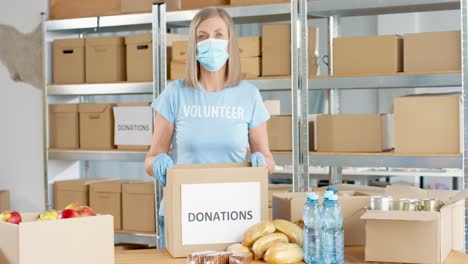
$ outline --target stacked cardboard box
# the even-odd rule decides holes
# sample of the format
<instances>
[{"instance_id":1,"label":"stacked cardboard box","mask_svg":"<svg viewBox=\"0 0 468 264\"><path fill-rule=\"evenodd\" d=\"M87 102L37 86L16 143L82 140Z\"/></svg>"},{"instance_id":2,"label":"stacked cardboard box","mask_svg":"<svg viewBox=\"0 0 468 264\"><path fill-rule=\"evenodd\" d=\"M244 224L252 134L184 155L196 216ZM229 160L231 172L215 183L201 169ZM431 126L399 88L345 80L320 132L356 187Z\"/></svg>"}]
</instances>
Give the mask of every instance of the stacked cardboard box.
<instances>
[{"instance_id":1,"label":"stacked cardboard box","mask_svg":"<svg viewBox=\"0 0 468 264\"><path fill-rule=\"evenodd\" d=\"M129 231L155 233L155 222L156 214L155 207L154 182L135 181L122 183L122 226L124 230Z\"/></svg>"},{"instance_id":2,"label":"stacked cardboard box","mask_svg":"<svg viewBox=\"0 0 468 264\"><path fill-rule=\"evenodd\" d=\"M112 37L86 38L85 42L85 50L86 58L85 62L86 66L86 81L89 83L112 83L126 81L126 60L125 39L122 37L114 36Z\"/></svg>"},{"instance_id":3,"label":"stacked cardboard box","mask_svg":"<svg viewBox=\"0 0 468 264\"><path fill-rule=\"evenodd\" d=\"M271 116L267 123L268 139L270 150L275 151L292 151L292 117L289 115L279 115L277 116Z\"/></svg>"},{"instance_id":4,"label":"stacked cardboard box","mask_svg":"<svg viewBox=\"0 0 468 264\"><path fill-rule=\"evenodd\" d=\"M54 184L54 208L58 210L63 210L68 204L75 203L81 205L89 206L89 186L94 183L109 181L108 179L80 179L78 180L72 180L56 181Z\"/></svg>"},{"instance_id":5,"label":"stacked cardboard box","mask_svg":"<svg viewBox=\"0 0 468 264\"><path fill-rule=\"evenodd\" d=\"M53 83L58 84L78 84L85 83L85 39L61 39L53 41Z\"/></svg>"},{"instance_id":6,"label":"stacked cardboard box","mask_svg":"<svg viewBox=\"0 0 468 264\"><path fill-rule=\"evenodd\" d=\"M55 104L53 105L49 105L49 133L50 147L58 149L79 149L79 113L77 104Z\"/></svg>"},{"instance_id":7,"label":"stacked cardboard box","mask_svg":"<svg viewBox=\"0 0 468 264\"><path fill-rule=\"evenodd\" d=\"M170 74L169 79L172 80L180 79L185 78L186 69L187 63L187 55L188 41L186 40L182 40L180 41L174 41L172 47L172 53L170 65Z\"/></svg>"},{"instance_id":8,"label":"stacked cardboard box","mask_svg":"<svg viewBox=\"0 0 468 264\"><path fill-rule=\"evenodd\" d=\"M114 131L113 104L79 104L80 124L80 149L101 150L109 150L114 149Z\"/></svg>"},{"instance_id":9,"label":"stacked cardboard box","mask_svg":"<svg viewBox=\"0 0 468 264\"><path fill-rule=\"evenodd\" d=\"M153 55L152 38L152 34L145 34L141 35L133 35L125 37L126 51L126 66L127 82L151 82L153 79Z\"/></svg>"},{"instance_id":10,"label":"stacked cardboard box","mask_svg":"<svg viewBox=\"0 0 468 264\"><path fill-rule=\"evenodd\" d=\"M240 37L238 41L239 45L239 50L241 67L242 77L247 79L251 78L255 78L261 76L261 60L262 62L261 53L261 37Z\"/></svg>"}]
</instances>

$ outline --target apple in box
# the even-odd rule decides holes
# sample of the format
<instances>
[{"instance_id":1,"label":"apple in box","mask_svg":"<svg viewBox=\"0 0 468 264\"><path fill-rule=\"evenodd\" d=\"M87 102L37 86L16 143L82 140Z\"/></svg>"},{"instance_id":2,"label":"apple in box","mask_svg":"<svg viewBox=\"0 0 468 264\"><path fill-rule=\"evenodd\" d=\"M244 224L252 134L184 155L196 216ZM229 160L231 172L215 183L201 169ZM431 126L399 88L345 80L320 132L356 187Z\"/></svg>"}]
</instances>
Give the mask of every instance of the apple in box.
<instances>
[{"instance_id":1,"label":"apple in box","mask_svg":"<svg viewBox=\"0 0 468 264\"><path fill-rule=\"evenodd\" d=\"M0 215L0 221L7 222L13 224L19 224L22 220L21 216L18 212L14 211L6 211L1 214Z\"/></svg>"}]
</instances>

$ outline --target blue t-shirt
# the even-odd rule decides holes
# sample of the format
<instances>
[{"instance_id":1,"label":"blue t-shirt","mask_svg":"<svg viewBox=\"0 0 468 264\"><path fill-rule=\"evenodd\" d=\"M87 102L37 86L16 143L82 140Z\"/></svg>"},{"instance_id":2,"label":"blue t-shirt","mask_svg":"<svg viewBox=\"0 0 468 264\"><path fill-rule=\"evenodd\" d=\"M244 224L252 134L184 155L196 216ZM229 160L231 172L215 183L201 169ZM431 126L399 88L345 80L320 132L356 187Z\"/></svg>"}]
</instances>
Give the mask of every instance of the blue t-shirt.
<instances>
[{"instance_id":1,"label":"blue t-shirt","mask_svg":"<svg viewBox=\"0 0 468 264\"><path fill-rule=\"evenodd\" d=\"M260 93L256 87L242 80L239 85L234 87L227 87L216 93L206 91L200 83L198 90L184 85L184 80L177 80L168 84L168 86L152 104L154 109L175 126L172 142L172 158L176 164L218 163L241 162L245 161L246 149L249 145L249 129L257 127L271 118L263 103Z\"/></svg>"}]
</instances>

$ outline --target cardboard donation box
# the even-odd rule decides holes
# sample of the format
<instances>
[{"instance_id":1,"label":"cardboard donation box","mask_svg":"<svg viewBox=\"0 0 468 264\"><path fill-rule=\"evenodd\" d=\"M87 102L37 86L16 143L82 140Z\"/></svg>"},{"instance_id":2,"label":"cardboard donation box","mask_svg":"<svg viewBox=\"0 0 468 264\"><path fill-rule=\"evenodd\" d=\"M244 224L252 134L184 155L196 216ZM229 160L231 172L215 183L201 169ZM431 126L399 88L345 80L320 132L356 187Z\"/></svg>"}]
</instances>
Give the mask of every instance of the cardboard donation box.
<instances>
[{"instance_id":1,"label":"cardboard donation box","mask_svg":"<svg viewBox=\"0 0 468 264\"><path fill-rule=\"evenodd\" d=\"M91 183L89 186L89 202L90 206L96 214L108 214L113 216L114 222L114 229L118 230L122 229L122 192L121 187L122 183L118 180L114 180L112 181L106 181Z\"/></svg>"},{"instance_id":2,"label":"cardboard donation box","mask_svg":"<svg viewBox=\"0 0 468 264\"><path fill-rule=\"evenodd\" d=\"M461 31L450 31L448 32L432 32L408 34L404 35L404 71L412 73L417 72L457 71L461 70Z\"/></svg>"},{"instance_id":3,"label":"cardboard donation box","mask_svg":"<svg viewBox=\"0 0 468 264\"><path fill-rule=\"evenodd\" d=\"M366 245L365 234L365 221L360 219L369 203L369 195L380 195L385 191L381 188L350 185L335 185L334 187L339 190L339 203L343 211L343 223L345 243L346 246ZM272 219L283 219L295 222L304 219L302 215L305 202L306 202L306 192L301 193L277 193L273 195L272 204L273 209L272 214ZM321 196L324 190L323 189L314 190ZM322 196L319 200L323 200Z\"/></svg>"},{"instance_id":4,"label":"cardboard donation box","mask_svg":"<svg viewBox=\"0 0 468 264\"><path fill-rule=\"evenodd\" d=\"M253 225L268 218L267 204L268 186L268 174L266 168L254 168L245 163L233 164L180 165L168 170L167 184L164 190L165 202L165 234L167 251L174 257L184 257L193 252L208 250L214 250L223 251L230 245L241 241L245 231Z\"/></svg>"},{"instance_id":5,"label":"cardboard donation box","mask_svg":"<svg viewBox=\"0 0 468 264\"><path fill-rule=\"evenodd\" d=\"M123 229L127 231L155 233L155 217L156 219L155 205L154 184L153 182L137 181L122 183L122 196L123 224Z\"/></svg>"},{"instance_id":6,"label":"cardboard donation box","mask_svg":"<svg viewBox=\"0 0 468 264\"><path fill-rule=\"evenodd\" d=\"M113 104L79 104L80 120L80 149L93 149L108 150L114 148L114 139L113 135L114 129L113 112L112 110Z\"/></svg>"},{"instance_id":7,"label":"cardboard donation box","mask_svg":"<svg viewBox=\"0 0 468 264\"><path fill-rule=\"evenodd\" d=\"M5 190L0 190L0 213L5 211L9 211L10 209L10 195L9 191Z\"/></svg>"},{"instance_id":8,"label":"cardboard donation box","mask_svg":"<svg viewBox=\"0 0 468 264\"><path fill-rule=\"evenodd\" d=\"M84 39L62 39L53 41L53 84L80 84L85 83L85 43Z\"/></svg>"},{"instance_id":9,"label":"cardboard donation box","mask_svg":"<svg viewBox=\"0 0 468 264\"><path fill-rule=\"evenodd\" d=\"M126 51L127 65L126 63L127 81L130 82L151 82L153 79L153 60L152 56L153 52L152 43L152 34L144 34L142 35L132 35L125 38L126 47Z\"/></svg>"},{"instance_id":10,"label":"cardboard donation box","mask_svg":"<svg viewBox=\"0 0 468 264\"><path fill-rule=\"evenodd\" d=\"M109 179L80 179L78 180L72 180L56 181L54 184L54 208L57 210L63 210L68 204L75 203L79 205L84 205L89 206L89 185L95 182L106 181Z\"/></svg>"},{"instance_id":11,"label":"cardboard donation box","mask_svg":"<svg viewBox=\"0 0 468 264\"><path fill-rule=\"evenodd\" d=\"M126 63L125 52L126 54L124 39L123 37L112 36L114 37L103 37L87 38L85 42L86 47L85 51L86 57L86 79L87 83L111 83L126 81L126 68L125 61Z\"/></svg>"},{"instance_id":12,"label":"cardboard donation box","mask_svg":"<svg viewBox=\"0 0 468 264\"><path fill-rule=\"evenodd\" d=\"M88 263L113 264L115 261L114 250L114 242L113 221L112 216L107 215L87 217L48 221L35 221L39 218L39 213L25 213L21 215L23 221L18 225L8 223L4 222L0 222L0 263L5 264L37 264L41 263L54 264L77 264Z\"/></svg>"},{"instance_id":13,"label":"cardboard donation box","mask_svg":"<svg viewBox=\"0 0 468 264\"><path fill-rule=\"evenodd\" d=\"M114 125L114 135L115 145L117 145L120 150L148 150L152 140L153 122L153 113L149 103L136 103L134 104L119 104L113 108L115 124Z\"/></svg>"},{"instance_id":14,"label":"cardboard donation box","mask_svg":"<svg viewBox=\"0 0 468 264\"><path fill-rule=\"evenodd\" d=\"M78 104L50 104L49 107L49 130L50 148L65 149L79 149L79 121Z\"/></svg>"},{"instance_id":15,"label":"cardboard donation box","mask_svg":"<svg viewBox=\"0 0 468 264\"><path fill-rule=\"evenodd\" d=\"M292 131L291 133L292 125L292 117L288 115L282 115L280 116L273 116L268 120L267 124L268 138L270 149L273 151L292 151Z\"/></svg>"},{"instance_id":16,"label":"cardboard donation box","mask_svg":"<svg viewBox=\"0 0 468 264\"><path fill-rule=\"evenodd\" d=\"M426 95L422 95L408 96L396 98L394 102L395 129L395 152L409 154L457 154L461 153L463 140L461 138L463 135L461 121L461 110L462 112L461 98L459 94Z\"/></svg>"},{"instance_id":17,"label":"cardboard donation box","mask_svg":"<svg viewBox=\"0 0 468 264\"><path fill-rule=\"evenodd\" d=\"M468 190L460 192L436 191L427 191L412 187L392 186L387 187L386 195L393 197L394 201L400 198L416 198L420 199L431 198L436 198L447 202L439 212L419 211L376 211L368 210L362 217L366 222L366 246L365 261L371 261L405 263L425 263L438 264L443 262L452 250L462 251L464 247L464 238L465 200L468 196Z\"/></svg>"},{"instance_id":18,"label":"cardboard donation box","mask_svg":"<svg viewBox=\"0 0 468 264\"><path fill-rule=\"evenodd\" d=\"M351 75L374 74L389 74L403 71L403 41L400 36L392 35L386 35L384 36L368 36L335 38L333 44L334 53L333 58L333 69L335 75Z\"/></svg>"},{"instance_id":19,"label":"cardboard donation box","mask_svg":"<svg viewBox=\"0 0 468 264\"><path fill-rule=\"evenodd\" d=\"M317 116L317 147L319 152L380 152L394 148L393 135L393 115L367 114L349 114L347 115L321 115Z\"/></svg>"}]
</instances>

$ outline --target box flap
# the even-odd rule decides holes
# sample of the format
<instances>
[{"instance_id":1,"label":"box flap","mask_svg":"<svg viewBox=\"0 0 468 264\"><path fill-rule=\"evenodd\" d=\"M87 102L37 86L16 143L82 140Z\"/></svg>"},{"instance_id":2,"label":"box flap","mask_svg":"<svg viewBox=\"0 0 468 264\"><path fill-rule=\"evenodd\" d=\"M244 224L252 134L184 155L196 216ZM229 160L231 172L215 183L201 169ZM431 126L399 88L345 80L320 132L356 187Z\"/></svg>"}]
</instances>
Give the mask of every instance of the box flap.
<instances>
[{"instance_id":1,"label":"box flap","mask_svg":"<svg viewBox=\"0 0 468 264\"><path fill-rule=\"evenodd\" d=\"M85 44L85 39L81 38L79 39L62 39L56 40L52 43L55 47L66 48L83 48Z\"/></svg>"},{"instance_id":2,"label":"box flap","mask_svg":"<svg viewBox=\"0 0 468 264\"><path fill-rule=\"evenodd\" d=\"M151 104L148 102L143 102L141 103L119 103L115 105L118 107L133 107L144 106L148 106Z\"/></svg>"},{"instance_id":3,"label":"box flap","mask_svg":"<svg viewBox=\"0 0 468 264\"><path fill-rule=\"evenodd\" d=\"M362 215L361 219L368 220L379 220L402 221L417 221L426 222L435 221L440 218L440 214L437 212L430 212L420 211L416 212L412 211L386 211L372 210L368 210Z\"/></svg>"},{"instance_id":4,"label":"box flap","mask_svg":"<svg viewBox=\"0 0 468 264\"><path fill-rule=\"evenodd\" d=\"M59 113L78 113L78 104L50 104L49 106L50 112Z\"/></svg>"},{"instance_id":5,"label":"box flap","mask_svg":"<svg viewBox=\"0 0 468 264\"><path fill-rule=\"evenodd\" d=\"M383 194L385 192L385 188L368 186L357 185L349 184L339 184L331 186L340 191L354 191L366 194L373 195Z\"/></svg>"},{"instance_id":6,"label":"box flap","mask_svg":"<svg viewBox=\"0 0 468 264\"><path fill-rule=\"evenodd\" d=\"M251 167L251 163L220 163L216 164L178 164L176 165L171 169L168 170L179 169L205 169L214 168L212 169L219 168L230 168L247 167Z\"/></svg>"},{"instance_id":7,"label":"box flap","mask_svg":"<svg viewBox=\"0 0 468 264\"><path fill-rule=\"evenodd\" d=\"M461 99L462 94L458 92L453 92L455 93L442 93L432 94L428 93L418 94L405 95L405 96L398 97L395 99L406 98L425 97L458 97Z\"/></svg>"},{"instance_id":8,"label":"box flap","mask_svg":"<svg viewBox=\"0 0 468 264\"><path fill-rule=\"evenodd\" d=\"M93 184L91 183L106 181L113 180L111 179L80 179L78 180L73 180L55 181L54 184L56 188L60 188L61 190L80 191L87 191L88 185Z\"/></svg>"},{"instance_id":9,"label":"box flap","mask_svg":"<svg viewBox=\"0 0 468 264\"><path fill-rule=\"evenodd\" d=\"M116 36L112 36L110 37L102 37L86 38L85 43L88 46L94 46L113 45L124 45L124 38L122 37Z\"/></svg>"},{"instance_id":10,"label":"box flap","mask_svg":"<svg viewBox=\"0 0 468 264\"><path fill-rule=\"evenodd\" d=\"M416 199L424 199L428 197L428 195L426 191L416 187L407 186L393 185L389 185L391 186L387 186L385 191L385 195L390 196L394 198L394 200L398 200L403 198Z\"/></svg>"},{"instance_id":11,"label":"box flap","mask_svg":"<svg viewBox=\"0 0 468 264\"><path fill-rule=\"evenodd\" d=\"M103 113L113 106L113 104L94 104L90 103L92 104L80 104L79 107L79 112L82 113Z\"/></svg>"},{"instance_id":12,"label":"box flap","mask_svg":"<svg viewBox=\"0 0 468 264\"><path fill-rule=\"evenodd\" d=\"M451 205L461 200L463 200L468 199L468 189L464 189L466 190L461 191L452 198L445 204L443 208Z\"/></svg>"},{"instance_id":13,"label":"box flap","mask_svg":"<svg viewBox=\"0 0 468 264\"><path fill-rule=\"evenodd\" d=\"M152 43L152 34L150 33L151 34L146 34L130 35L125 37L125 43L128 44L148 44Z\"/></svg>"},{"instance_id":14,"label":"box flap","mask_svg":"<svg viewBox=\"0 0 468 264\"><path fill-rule=\"evenodd\" d=\"M90 190L95 191L93 192L112 193L121 193L122 184L119 180L115 180L113 181L108 181L91 183L90 186Z\"/></svg>"},{"instance_id":15,"label":"box flap","mask_svg":"<svg viewBox=\"0 0 468 264\"><path fill-rule=\"evenodd\" d=\"M129 194L154 194L154 184L155 183L147 181L149 182L134 182L126 183L122 184L122 192Z\"/></svg>"}]
</instances>

